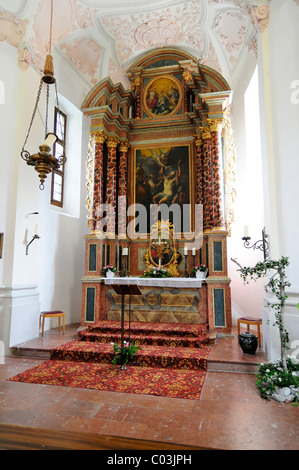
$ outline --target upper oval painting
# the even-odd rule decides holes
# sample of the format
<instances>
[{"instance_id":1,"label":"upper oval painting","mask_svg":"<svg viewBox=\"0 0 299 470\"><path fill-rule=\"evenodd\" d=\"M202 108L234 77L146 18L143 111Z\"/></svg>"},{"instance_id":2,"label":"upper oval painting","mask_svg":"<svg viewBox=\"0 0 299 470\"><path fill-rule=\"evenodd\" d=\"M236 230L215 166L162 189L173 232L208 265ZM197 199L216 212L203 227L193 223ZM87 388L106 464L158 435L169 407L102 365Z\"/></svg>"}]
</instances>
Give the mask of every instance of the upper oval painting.
<instances>
[{"instance_id":1,"label":"upper oval painting","mask_svg":"<svg viewBox=\"0 0 299 470\"><path fill-rule=\"evenodd\" d=\"M144 105L147 112L150 116L157 117L173 115L178 111L181 105L181 87L180 82L172 77L165 76L152 79L147 85L144 94Z\"/></svg>"}]
</instances>

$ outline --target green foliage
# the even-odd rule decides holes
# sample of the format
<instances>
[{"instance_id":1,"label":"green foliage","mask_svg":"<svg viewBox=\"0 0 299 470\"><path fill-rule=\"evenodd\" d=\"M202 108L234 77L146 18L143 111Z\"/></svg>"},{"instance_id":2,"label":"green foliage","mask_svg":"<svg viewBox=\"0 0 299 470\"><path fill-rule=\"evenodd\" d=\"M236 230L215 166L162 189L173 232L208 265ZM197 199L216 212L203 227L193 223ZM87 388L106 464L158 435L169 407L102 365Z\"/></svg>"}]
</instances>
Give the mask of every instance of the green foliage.
<instances>
[{"instance_id":1,"label":"green foliage","mask_svg":"<svg viewBox=\"0 0 299 470\"><path fill-rule=\"evenodd\" d=\"M147 277L162 278L171 277L171 276L166 269L158 267L149 267L148 269L144 271L143 275L140 277Z\"/></svg>"},{"instance_id":2,"label":"green foliage","mask_svg":"<svg viewBox=\"0 0 299 470\"><path fill-rule=\"evenodd\" d=\"M267 275L269 270L273 270L276 271L265 288L269 288L275 296L277 301L269 303L267 304L274 310L275 316L275 325L277 325L279 329L281 341L283 348L288 349L289 335L284 327L283 320L283 311L285 304L285 302L288 297L285 293L285 287L289 287L291 285L287 280L285 270L289 264L289 260L286 256L278 260L267 259L262 262L257 263L254 267L242 267L241 272L241 276L243 279L244 283L249 283L248 278L255 281Z\"/></svg>"},{"instance_id":3,"label":"green foliage","mask_svg":"<svg viewBox=\"0 0 299 470\"><path fill-rule=\"evenodd\" d=\"M120 346L116 343L113 344L114 348L114 352L115 354L113 360L112 358L112 363L114 366L118 364L119 365L125 365L132 360L132 359L135 355L136 351L140 350L141 348L133 343L130 346L128 342L124 342L123 346Z\"/></svg>"},{"instance_id":4,"label":"green foliage","mask_svg":"<svg viewBox=\"0 0 299 470\"><path fill-rule=\"evenodd\" d=\"M286 360L286 369L280 360L273 362L263 363L259 365L259 369L257 375L256 385L262 397L270 399L275 392L275 388L290 387L298 390L294 392L298 395L297 396L296 404L298 400L299 374L299 361L289 355Z\"/></svg>"}]
</instances>

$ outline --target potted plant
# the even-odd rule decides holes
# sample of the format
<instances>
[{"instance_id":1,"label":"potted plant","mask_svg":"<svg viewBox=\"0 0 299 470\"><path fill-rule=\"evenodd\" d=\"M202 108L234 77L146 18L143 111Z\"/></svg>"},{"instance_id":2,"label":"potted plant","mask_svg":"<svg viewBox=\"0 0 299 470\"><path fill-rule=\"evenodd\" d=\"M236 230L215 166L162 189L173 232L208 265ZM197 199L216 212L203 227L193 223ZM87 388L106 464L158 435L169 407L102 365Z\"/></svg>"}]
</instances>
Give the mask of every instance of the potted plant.
<instances>
[{"instance_id":1,"label":"potted plant","mask_svg":"<svg viewBox=\"0 0 299 470\"><path fill-rule=\"evenodd\" d=\"M130 346L129 342L124 341L122 346L117 344L118 343L110 343L113 345L114 349L114 356L112 360L112 363L115 367L118 363L118 366L119 364L121 369L125 370L127 365L132 359L135 355L137 351L141 349L139 346L135 346L133 342Z\"/></svg>"},{"instance_id":2,"label":"potted plant","mask_svg":"<svg viewBox=\"0 0 299 470\"><path fill-rule=\"evenodd\" d=\"M116 268L111 264L106 266L103 269L103 271L106 277L109 278L115 277L114 276L115 271L116 273Z\"/></svg>"},{"instance_id":3,"label":"potted plant","mask_svg":"<svg viewBox=\"0 0 299 470\"><path fill-rule=\"evenodd\" d=\"M284 325L284 309L287 296L285 290L291 284L287 281L285 269L289 264L289 260L286 256L278 260L266 259L262 262L257 263L254 267L242 267L235 259L231 259L240 267L241 278L242 276L244 283L249 283L248 279L256 280L267 275L270 270L272 275L268 283L265 287L266 292L269 288L275 297L275 301L267 303L274 310L275 318L275 324L279 328L280 347L280 359L275 362L270 362L259 365L256 385L263 398L273 398L281 402L287 402L294 401L297 405L299 394L299 362L296 358L285 355L289 347L289 335Z\"/></svg>"},{"instance_id":4,"label":"potted plant","mask_svg":"<svg viewBox=\"0 0 299 470\"><path fill-rule=\"evenodd\" d=\"M194 272L196 276L196 278L203 279L205 279L207 274L208 268L203 264L198 264L192 268L192 272Z\"/></svg>"}]
</instances>

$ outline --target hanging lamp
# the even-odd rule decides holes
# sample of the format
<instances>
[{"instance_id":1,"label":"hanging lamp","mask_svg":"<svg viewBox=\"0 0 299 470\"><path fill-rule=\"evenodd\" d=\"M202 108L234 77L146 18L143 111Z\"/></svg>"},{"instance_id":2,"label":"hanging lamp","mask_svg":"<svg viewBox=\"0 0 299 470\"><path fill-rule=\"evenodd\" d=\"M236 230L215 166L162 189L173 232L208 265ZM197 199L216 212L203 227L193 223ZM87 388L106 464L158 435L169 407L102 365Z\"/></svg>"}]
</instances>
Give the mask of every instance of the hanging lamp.
<instances>
[{"instance_id":1,"label":"hanging lamp","mask_svg":"<svg viewBox=\"0 0 299 470\"><path fill-rule=\"evenodd\" d=\"M27 165L33 166L39 175L40 183L39 189L44 190L44 183L47 176L53 170L57 170L66 161L66 157L63 155L58 158L51 155L51 149L52 147L58 139L57 135L52 132L48 132L48 114L50 90L50 86L54 84L57 107L59 109L57 86L56 80L54 74L53 58L51 54L52 44L53 5L53 0L51 0L50 32L49 53L46 57L42 78L41 78L35 104L29 127L21 153L21 157L26 161ZM46 109L45 132L45 140L39 147L39 152L35 154L30 154L25 148L36 113L44 84L46 85Z\"/></svg>"}]
</instances>

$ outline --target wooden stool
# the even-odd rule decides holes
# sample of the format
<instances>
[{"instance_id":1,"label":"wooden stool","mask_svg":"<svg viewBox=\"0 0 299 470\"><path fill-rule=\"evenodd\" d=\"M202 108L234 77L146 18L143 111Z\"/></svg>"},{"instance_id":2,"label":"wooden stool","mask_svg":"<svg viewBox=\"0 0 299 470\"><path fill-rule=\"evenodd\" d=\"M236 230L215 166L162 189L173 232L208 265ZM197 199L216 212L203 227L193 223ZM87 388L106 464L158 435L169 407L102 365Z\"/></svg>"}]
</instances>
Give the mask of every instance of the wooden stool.
<instances>
[{"instance_id":1,"label":"wooden stool","mask_svg":"<svg viewBox=\"0 0 299 470\"><path fill-rule=\"evenodd\" d=\"M259 346L260 348L262 343L261 340L261 336L260 327L262 324L262 320L261 318L245 317L240 317L242 318L238 318L237 322L238 328L238 336L240 333L240 325L242 324L246 324L249 332L250 332L250 325L255 325L257 328L257 333Z\"/></svg>"},{"instance_id":2,"label":"wooden stool","mask_svg":"<svg viewBox=\"0 0 299 470\"><path fill-rule=\"evenodd\" d=\"M60 311L43 311L45 312L41 312L40 317L42 317L42 337L44 333L44 326L45 318L47 317L49 318L54 317L58 317L59 319L59 333L60 331L60 319L62 316L63 322L63 335L65 332L65 316L64 312Z\"/></svg>"}]
</instances>

